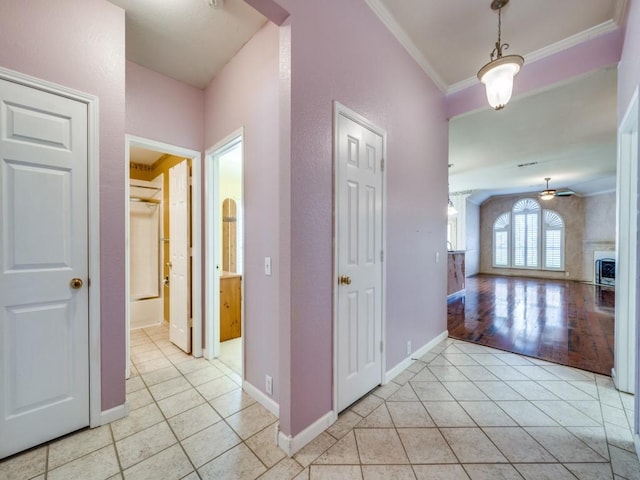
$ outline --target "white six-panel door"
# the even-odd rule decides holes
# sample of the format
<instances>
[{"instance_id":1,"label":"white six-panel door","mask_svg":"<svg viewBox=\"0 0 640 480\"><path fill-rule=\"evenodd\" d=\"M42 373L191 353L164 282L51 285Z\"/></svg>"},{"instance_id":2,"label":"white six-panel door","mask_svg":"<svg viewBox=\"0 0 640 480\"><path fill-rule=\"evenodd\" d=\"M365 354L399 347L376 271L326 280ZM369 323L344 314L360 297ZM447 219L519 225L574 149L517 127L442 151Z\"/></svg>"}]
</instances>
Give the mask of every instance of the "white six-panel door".
<instances>
[{"instance_id":1,"label":"white six-panel door","mask_svg":"<svg viewBox=\"0 0 640 480\"><path fill-rule=\"evenodd\" d=\"M83 103L0 79L0 440L0 458L4 457L89 425L88 292L87 175L87 106Z\"/></svg>"},{"instance_id":2,"label":"white six-panel door","mask_svg":"<svg viewBox=\"0 0 640 480\"><path fill-rule=\"evenodd\" d=\"M361 124L339 113L337 117L337 151L336 204L337 226L337 320L337 412L341 411L380 383L382 379L382 256L383 176L382 169L383 137Z\"/></svg>"},{"instance_id":3,"label":"white six-panel door","mask_svg":"<svg viewBox=\"0 0 640 480\"><path fill-rule=\"evenodd\" d=\"M170 340L187 353L191 352L190 304L189 265L190 261L189 248L189 175L188 164L186 160L169 169L169 227L170 272Z\"/></svg>"}]
</instances>

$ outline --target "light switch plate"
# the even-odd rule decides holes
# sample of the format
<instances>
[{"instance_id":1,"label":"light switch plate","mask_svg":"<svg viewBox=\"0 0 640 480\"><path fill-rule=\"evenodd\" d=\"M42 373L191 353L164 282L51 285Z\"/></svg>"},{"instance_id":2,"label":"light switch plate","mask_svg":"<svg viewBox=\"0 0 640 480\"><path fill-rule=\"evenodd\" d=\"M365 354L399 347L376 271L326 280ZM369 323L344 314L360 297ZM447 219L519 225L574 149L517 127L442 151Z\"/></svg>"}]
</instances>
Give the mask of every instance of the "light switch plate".
<instances>
[{"instance_id":1,"label":"light switch plate","mask_svg":"<svg viewBox=\"0 0 640 480\"><path fill-rule=\"evenodd\" d=\"M271 275L271 257L265 257L265 262L264 267L266 277Z\"/></svg>"}]
</instances>

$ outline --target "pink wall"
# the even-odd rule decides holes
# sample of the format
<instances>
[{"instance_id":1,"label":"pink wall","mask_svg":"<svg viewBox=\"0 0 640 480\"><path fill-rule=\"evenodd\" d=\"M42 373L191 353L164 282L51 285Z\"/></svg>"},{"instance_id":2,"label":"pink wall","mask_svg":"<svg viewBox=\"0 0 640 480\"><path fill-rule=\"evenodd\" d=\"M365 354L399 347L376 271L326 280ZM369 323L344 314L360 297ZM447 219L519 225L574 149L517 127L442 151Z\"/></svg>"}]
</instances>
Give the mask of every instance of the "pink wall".
<instances>
[{"instance_id":1,"label":"pink wall","mask_svg":"<svg viewBox=\"0 0 640 480\"><path fill-rule=\"evenodd\" d=\"M640 0L630 0L628 3L628 10L625 28L624 46L618 68L618 120L621 121L626 111L633 94L640 81Z\"/></svg>"},{"instance_id":2,"label":"pink wall","mask_svg":"<svg viewBox=\"0 0 640 480\"><path fill-rule=\"evenodd\" d=\"M150 70L127 60L126 67L126 133L169 144L198 151L203 150L204 91Z\"/></svg>"},{"instance_id":3,"label":"pink wall","mask_svg":"<svg viewBox=\"0 0 640 480\"><path fill-rule=\"evenodd\" d=\"M446 329L445 263L434 263L436 250L445 259L448 131L443 96L362 0L326 0L321 2L281 0L280 4L291 13L291 156L291 279L291 329L281 336L280 349L284 357L290 356L289 386L291 395L286 410L281 407L281 427L284 433L295 435L332 409L332 369L333 217L333 177L332 132L333 101L337 100L386 130L388 134L387 157L387 294L386 365L388 370L405 358L405 342L410 339L415 348L425 344Z\"/></svg>"},{"instance_id":4,"label":"pink wall","mask_svg":"<svg viewBox=\"0 0 640 480\"><path fill-rule=\"evenodd\" d=\"M577 45L532 63L526 63L514 81L514 97L552 85L597 69L613 65L619 60L622 47L622 30L616 30ZM488 108L484 86L479 83L464 90L447 96L446 101L447 119L480 108Z\"/></svg>"},{"instance_id":5,"label":"pink wall","mask_svg":"<svg viewBox=\"0 0 640 480\"><path fill-rule=\"evenodd\" d=\"M124 11L103 0L1 0L0 5L0 65L4 67L97 96L99 100L99 133L101 249L101 314L102 408L105 410L124 403L125 395L124 262L124 172L125 72L125 34Z\"/></svg>"},{"instance_id":6,"label":"pink wall","mask_svg":"<svg viewBox=\"0 0 640 480\"><path fill-rule=\"evenodd\" d=\"M266 373L273 377L274 400L278 402L280 395L278 336L279 315L278 306L280 284L279 227L280 214L279 203L279 32L277 27L269 23L260 30L221 71L207 88L205 94L205 148L209 148L244 126L245 263L244 282L245 315L244 322L245 352L245 378L252 385L264 391ZM264 258L268 256L272 257L272 276L264 276Z\"/></svg>"}]
</instances>

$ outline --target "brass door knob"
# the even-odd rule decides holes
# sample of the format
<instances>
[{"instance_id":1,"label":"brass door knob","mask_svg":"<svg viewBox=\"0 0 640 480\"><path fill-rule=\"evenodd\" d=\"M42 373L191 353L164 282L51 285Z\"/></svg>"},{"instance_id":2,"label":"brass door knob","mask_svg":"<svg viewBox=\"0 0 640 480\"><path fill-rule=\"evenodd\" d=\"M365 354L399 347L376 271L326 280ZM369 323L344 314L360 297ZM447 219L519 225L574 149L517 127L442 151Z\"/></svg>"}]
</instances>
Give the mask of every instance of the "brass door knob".
<instances>
[{"instance_id":1,"label":"brass door knob","mask_svg":"<svg viewBox=\"0 0 640 480\"><path fill-rule=\"evenodd\" d=\"M82 279L78 278L73 278L70 283L71 288L75 289L79 289L82 288L83 284L83 283Z\"/></svg>"},{"instance_id":2,"label":"brass door knob","mask_svg":"<svg viewBox=\"0 0 640 480\"><path fill-rule=\"evenodd\" d=\"M339 284L342 285L350 285L351 283L351 279L349 276L345 275L341 275L339 278Z\"/></svg>"}]
</instances>

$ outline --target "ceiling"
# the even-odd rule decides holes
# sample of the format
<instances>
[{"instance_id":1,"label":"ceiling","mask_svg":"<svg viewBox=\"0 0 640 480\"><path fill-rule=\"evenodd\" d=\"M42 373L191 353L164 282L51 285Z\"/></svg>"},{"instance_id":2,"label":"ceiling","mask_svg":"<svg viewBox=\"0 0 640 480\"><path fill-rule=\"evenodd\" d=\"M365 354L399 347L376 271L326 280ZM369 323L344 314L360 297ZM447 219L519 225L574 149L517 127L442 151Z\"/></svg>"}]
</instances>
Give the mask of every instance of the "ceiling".
<instances>
[{"instance_id":1,"label":"ceiling","mask_svg":"<svg viewBox=\"0 0 640 480\"><path fill-rule=\"evenodd\" d=\"M160 159L166 153L143 148L135 146L130 146L130 162L133 163L150 166Z\"/></svg>"},{"instance_id":2,"label":"ceiling","mask_svg":"<svg viewBox=\"0 0 640 480\"><path fill-rule=\"evenodd\" d=\"M616 121L617 111L616 90L617 77L615 67L592 73L546 91L512 100L504 110L497 112L489 108L450 120L449 136L450 192L473 190L471 201L478 203L492 195L535 191L545 189L544 177L551 177L550 188L568 188L583 196L615 190L616 158Z\"/></svg>"},{"instance_id":3,"label":"ceiling","mask_svg":"<svg viewBox=\"0 0 640 480\"><path fill-rule=\"evenodd\" d=\"M491 195L542 189L545 177L551 177L550 188L570 188L585 196L615 188L616 94L615 69L592 74L537 94L513 99L503 111L495 112L489 108L452 119L450 135L450 191L473 190L472 200L479 202ZM261 27L267 20L242 0L215 0L223 6L212 9L208 0L108 0L126 9L127 60L199 88L205 88L219 71ZM490 0L364 0L387 26L444 93L453 93L476 83L476 71L488 61L497 36L497 13L490 8ZM524 55L526 64L619 27L627 0L513 0L502 10L502 39L510 44L508 52ZM519 168L515 165L536 162L533 166Z\"/></svg>"},{"instance_id":4,"label":"ceiling","mask_svg":"<svg viewBox=\"0 0 640 480\"><path fill-rule=\"evenodd\" d=\"M126 11L126 56L128 60L160 73L201 89L205 88L211 80L223 67L259 29L267 19L242 0L215 0L222 5L219 9L211 7L208 0L108 0Z\"/></svg>"},{"instance_id":5,"label":"ceiling","mask_svg":"<svg viewBox=\"0 0 640 480\"><path fill-rule=\"evenodd\" d=\"M365 0L381 18L445 93L452 93L477 82L476 73L486 63L497 39L498 14L490 8L491 0ZM502 9L502 41L509 43L510 47L507 54L521 54L525 59L525 64L556 52L560 49L587 39L595 34L613 30L620 24L626 0L513 0Z\"/></svg>"}]
</instances>

